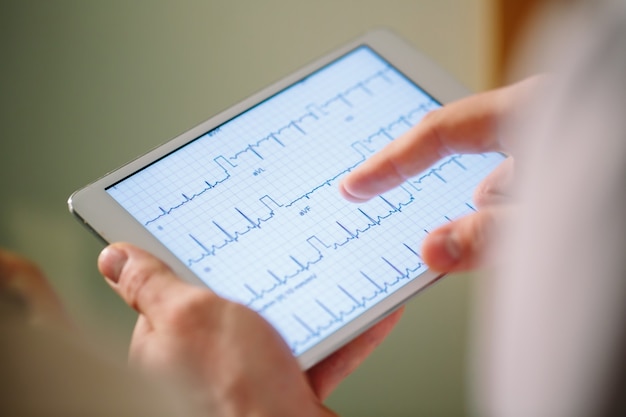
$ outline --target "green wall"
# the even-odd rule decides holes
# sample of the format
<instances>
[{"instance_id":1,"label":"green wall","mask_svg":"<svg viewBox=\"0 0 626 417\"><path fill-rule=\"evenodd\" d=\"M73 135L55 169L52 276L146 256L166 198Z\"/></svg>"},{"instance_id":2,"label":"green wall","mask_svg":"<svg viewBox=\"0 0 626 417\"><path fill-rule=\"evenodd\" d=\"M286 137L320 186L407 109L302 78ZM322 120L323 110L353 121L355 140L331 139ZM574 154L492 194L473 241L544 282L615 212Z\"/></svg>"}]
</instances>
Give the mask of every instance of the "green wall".
<instances>
[{"instance_id":1,"label":"green wall","mask_svg":"<svg viewBox=\"0 0 626 417\"><path fill-rule=\"evenodd\" d=\"M398 32L474 90L486 85L485 20L484 0L429 0L207 1L4 1L0 2L0 192L0 246L21 252L42 265L82 330L97 348L123 359L135 314L118 300L100 278L94 263L102 245L67 213L66 201L71 192L150 148L161 143L344 42L372 28L386 26ZM468 300L472 277L453 275L411 302L399 327L374 355L334 393L327 403L344 416L464 416L464 377Z\"/></svg>"}]
</instances>

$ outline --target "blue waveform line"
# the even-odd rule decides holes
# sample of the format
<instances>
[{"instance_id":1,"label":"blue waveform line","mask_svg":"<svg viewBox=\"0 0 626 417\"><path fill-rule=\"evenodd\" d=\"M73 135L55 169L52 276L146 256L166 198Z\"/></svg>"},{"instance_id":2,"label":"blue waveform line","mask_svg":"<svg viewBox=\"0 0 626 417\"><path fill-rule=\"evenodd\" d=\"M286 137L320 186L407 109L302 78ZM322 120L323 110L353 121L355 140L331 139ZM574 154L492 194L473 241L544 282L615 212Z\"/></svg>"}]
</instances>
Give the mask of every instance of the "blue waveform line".
<instances>
[{"instance_id":1,"label":"blue waveform line","mask_svg":"<svg viewBox=\"0 0 626 417\"><path fill-rule=\"evenodd\" d=\"M402 115L397 119L392 122L385 127L382 128L362 141L364 143L371 143L377 136L385 136L389 142L396 138L391 133L395 125L404 125L408 128L413 127L415 123L411 122L411 119L416 115L422 115L433 109L437 104L433 102L429 102L420 105L414 108L404 115ZM370 149L371 153L375 151L375 149Z\"/></svg>"},{"instance_id":2,"label":"blue waveform line","mask_svg":"<svg viewBox=\"0 0 626 417\"><path fill-rule=\"evenodd\" d=\"M239 237L243 236L256 229L261 229L262 223L267 222L275 216L275 212L265 200L270 200L276 207L281 207L281 205L277 203L269 196L265 196L260 199L261 203L269 209L269 214L265 217L257 217L256 221L252 220L249 216L244 213L237 207L234 208L248 224L246 226L243 231L228 232L215 221L211 222L227 237L221 243L206 245L199 240L199 239L190 233L189 236L203 251L199 258L189 259L187 263L190 266L201 261L207 257L214 256L217 251L224 248L234 242L238 242Z\"/></svg>"},{"instance_id":3,"label":"blue waveform line","mask_svg":"<svg viewBox=\"0 0 626 417\"><path fill-rule=\"evenodd\" d=\"M393 67L387 64L384 68L378 71L341 92L319 105L313 103L306 106L305 108L310 110L311 112L318 113L321 115L325 115L329 114L323 109L330 107L333 103L338 101L343 103L349 107L353 107L353 103L349 100L348 96L352 93L360 89L372 97L374 93L366 86L377 78L381 78L392 84L391 78L387 77L386 72L393 71Z\"/></svg>"},{"instance_id":4,"label":"blue waveform line","mask_svg":"<svg viewBox=\"0 0 626 417\"><path fill-rule=\"evenodd\" d=\"M254 289L248 284L243 285L253 296L243 304L250 306L257 301L263 299L266 295L270 295L279 288L287 284L296 277L305 272L310 271L311 267L323 260L324 256L321 250L314 245L312 241L316 241L327 249L336 249L342 245L335 244L331 245L325 243L315 236L310 236L307 241L315 250L317 254L315 258L303 263L291 255L288 257L296 264L297 268L292 273L286 274L280 277L268 268L267 273L274 279L274 283L269 287L262 289ZM420 255L408 245L404 244L407 249L418 258L421 259ZM381 258L390 265L392 264L384 258ZM396 272L400 273L400 271L396 269ZM347 229L346 232L350 233Z\"/></svg>"},{"instance_id":5,"label":"blue waveform line","mask_svg":"<svg viewBox=\"0 0 626 417\"><path fill-rule=\"evenodd\" d=\"M439 174L447 165L454 164L460 167L462 170L467 171L467 167L460 162L464 155L460 154L458 155L454 155L450 157L444 162L437 166L428 170L426 174L420 176L415 179L411 179L406 182L415 186L413 187L418 191L423 190L416 186L423 182L427 177L434 176L444 183L448 182Z\"/></svg>"},{"instance_id":6,"label":"blue waveform line","mask_svg":"<svg viewBox=\"0 0 626 417\"><path fill-rule=\"evenodd\" d=\"M308 110L306 113L265 136L229 157L222 156L214 158L214 162L218 164L226 174L224 178L211 182L205 180L203 184L207 185L199 191L188 196L182 193L183 200L179 203L167 209L159 206L159 215L144 222L144 225L147 226L188 203L231 178L229 171L225 166L217 161L221 158L234 168L238 166L230 161L235 161L245 154L250 152L261 160L265 160L259 150L265 143L271 140L283 147L287 147L278 137L285 131L292 129L296 130L303 135L306 135L305 130L300 126L306 119L311 118L315 120L319 120L319 116L312 110ZM382 77L390 82L385 73L392 68L388 66L369 77L352 86L318 106L311 104L305 108L310 109L316 108L322 115L328 114L323 109L329 106L338 99L340 99L352 108L352 103L348 101L347 96L352 92L360 88L365 88L372 95L371 90L367 89L365 85L377 78ZM393 125L399 122L403 122L417 112L426 109L425 105L421 105L404 116L401 116L397 122L392 122L387 129L391 129Z\"/></svg>"},{"instance_id":7,"label":"blue waveform line","mask_svg":"<svg viewBox=\"0 0 626 417\"><path fill-rule=\"evenodd\" d=\"M328 247L333 249L337 249L347 244L351 241L359 238L364 234L376 226L380 226L382 222L397 213L402 212L403 208L411 204L416 199L413 195L407 191L404 187L399 187L405 190L410 196L406 202L401 202L397 203L397 206L391 203L382 196L378 196L378 198L387 203L391 209L386 214L376 215L376 219L373 218L361 208L356 209L368 219L369 223L363 228L357 228L353 231L349 229L341 223L337 221L337 225L349 235L344 240L330 244Z\"/></svg>"},{"instance_id":8,"label":"blue waveform line","mask_svg":"<svg viewBox=\"0 0 626 417\"><path fill-rule=\"evenodd\" d=\"M338 221L335 221L337 225L349 235L344 240L330 244L324 242L314 235L307 238L306 242L316 251L317 255L314 259L309 261L304 265L290 256L291 259L295 261L298 267L294 272L280 277L270 270L267 271L274 279L274 283L269 287L262 289L256 289L253 293L253 297L243 304L249 306L271 294L284 285L301 274L310 270L310 267L318 263L323 260L324 256L322 252L312 241L318 242L324 249L337 250L355 240L368 231L377 226L381 225L382 221L401 211L403 207L409 203L401 204L384 215L378 215L376 220L366 213L361 208L357 209L367 218L371 221L365 228L361 229L356 228L354 232L350 230ZM416 251L406 244L403 244L411 253L421 260L421 256ZM391 265L385 258L381 258L386 262ZM415 199L411 196L410 203ZM447 219L450 220L448 216L443 216ZM424 230L426 234L429 231ZM249 284L245 284L247 288ZM395 270L399 273L401 271Z\"/></svg>"},{"instance_id":9,"label":"blue waveform line","mask_svg":"<svg viewBox=\"0 0 626 417\"><path fill-rule=\"evenodd\" d=\"M274 283L269 287L262 289L258 289L251 291L252 297L247 301L243 303L247 306L251 306L253 303L262 299L267 295L271 294L275 291L303 273L310 270L312 266L316 265L324 259L323 253L312 244L317 253L317 257L313 259L303 262L297 259L293 255L289 255L289 258L296 264L296 268L292 273L284 274L281 278L271 270L267 269L267 273L274 279ZM320 240L315 237L311 237L306 241L310 244L310 240L315 239ZM246 286L250 289L247 283Z\"/></svg>"},{"instance_id":10,"label":"blue waveform line","mask_svg":"<svg viewBox=\"0 0 626 417\"><path fill-rule=\"evenodd\" d=\"M316 326L312 326L300 317L294 314L292 316L307 332L306 336L299 340L291 341L290 347L293 353L297 353L298 347L308 344L311 340L319 338L328 330L344 322L358 311L365 311L368 306L380 296L389 292L389 290L401 282L414 277L416 272L425 267L425 265L415 250L405 243L402 244L419 259L418 263L410 267L400 268L382 256L381 260L388 265L397 274L392 281L379 283L370 277L363 271L359 271L362 277L370 283L375 289L370 294L359 297L356 296L339 284L336 286L339 291L352 301L351 307L337 311L332 310L318 299L315 299L316 304L330 316L329 322Z\"/></svg>"},{"instance_id":11,"label":"blue waveform line","mask_svg":"<svg viewBox=\"0 0 626 417\"><path fill-rule=\"evenodd\" d=\"M213 188L229 179L231 177L229 173L225 170L226 175L224 178L211 183L205 180L204 183L206 187L196 193L192 194L189 196L184 193L182 194L183 200L179 203L171 207L167 210L160 206L158 208L161 212L159 215L145 222L145 227L157 221L163 217L168 215L175 210L194 200L196 198L202 195Z\"/></svg>"},{"instance_id":12,"label":"blue waveform line","mask_svg":"<svg viewBox=\"0 0 626 417\"><path fill-rule=\"evenodd\" d=\"M250 144L245 148L228 157L229 160L235 161L248 152L252 153L261 160L264 160L263 156L258 151L266 142L272 140L277 143L282 147L286 147L286 145L281 141L278 138L283 132L290 129L294 129L303 135L306 135L306 131L299 125L308 118L312 118L316 120L320 120L313 112L308 112L296 119L291 121L286 125L281 127L277 130L260 139L254 143ZM235 167L235 164L230 164Z\"/></svg>"},{"instance_id":13,"label":"blue waveform line","mask_svg":"<svg viewBox=\"0 0 626 417\"><path fill-rule=\"evenodd\" d=\"M285 205L286 209L290 207L304 199L310 199L312 195L321 189L325 187L329 187L339 178L345 175L364 162L368 158L361 153L361 158L353 164L349 166L343 170L339 172L332 177L326 180L319 184L309 191L298 197L289 203Z\"/></svg>"},{"instance_id":14,"label":"blue waveform line","mask_svg":"<svg viewBox=\"0 0 626 417\"><path fill-rule=\"evenodd\" d=\"M211 244L206 246L202 244L194 237L190 236L205 252L198 258L192 258L187 260L187 264L190 266L201 261L207 257L214 255L217 250L222 249L230 243L238 241L238 237L246 234L254 229L260 229L261 223L266 222L275 217L276 212L268 207L270 213L266 217L258 218L256 222L251 220L237 208L236 209L250 224L242 231L238 231L227 233L227 238L224 242L216 244ZM351 145L361 156L356 162L350 165L332 177L324 181L305 193L286 204L280 204L276 202L268 196L265 196L260 199L266 198L271 199L277 207L284 208L289 208L303 199L310 199L314 193L325 187L330 187L337 179L351 171L366 160L367 156L357 149L356 142ZM415 114L423 107L420 106L390 123L387 128L383 127L363 140L363 142L371 142L372 138L379 135L398 122L397 120L405 118ZM163 213L149 222L155 221L176 209L189 202L194 198L202 194L210 188L208 188L191 197L187 197L179 204L167 211L161 209ZM445 162L442 166L446 166ZM453 158L460 158L460 156Z\"/></svg>"},{"instance_id":15,"label":"blue waveform line","mask_svg":"<svg viewBox=\"0 0 626 417\"><path fill-rule=\"evenodd\" d=\"M249 224L241 231L228 232L213 220L212 222L226 237L222 242L209 245L205 245L196 237L190 234L189 236L203 251L199 257L188 259L187 264L191 266L202 261L208 257L215 256L217 251L224 248L230 244L238 241L240 236L244 236L253 230L261 228L262 223L267 222L274 218L277 214L264 199L271 201L277 208L289 207L303 198L307 198L316 191L326 185L330 185L332 181L328 180L285 206L277 203L270 196L263 196L260 200L269 210L269 214L265 217L258 217L254 222L236 207L235 209ZM358 238L376 226L380 226L383 221L391 217L416 201L416 196L404 186L400 186L408 195L407 201L399 202L395 205L381 195L377 197L383 201L390 209L387 213L373 217L361 208L356 209L370 221L364 228L358 228L353 231L348 230L344 225L337 223L348 235L344 240L330 244L324 244L327 248L337 249L346 245L353 240ZM445 179L437 172L442 172L445 167L451 164L455 164L466 170L465 166L457 161L465 157L462 155L454 155L436 167L431 168L428 172L411 183L419 184L431 175L439 179L445 184ZM275 285L268 291L259 291L262 296L252 300L248 304L275 290ZM294 277L305 270L295 272L289 277ZM476 211L470 204L466 203L469 208ZM413 187L420 192L421 188ZM336 175L334 179L341 175Z\"/></svg>"},{"instance_id":16,"label":"blue waveform line","mask_svg":"<svg viewBox=\"0 0 626 417\"><path fill-rule=\"evenodd\" d=\"M394 214L401 212L403 208L408 206L415 201L415 195L407 190L404 186L399 186L410 196L406 202L401 202L396 206L387 200L382 196L377 196L382 200L392 209L387 214L379 215L374 219L361 208L357 209L371 222L363 229L357 229L353 232L348 232L349 235L345 241L333 243L331 246L335 249L348 243L352 240L356 239L373 227L381 224L381 221L390 217ZM258 218L256 222L253 222L238 209L235 209L246 218L252 227L248 227L240 232L227 233L228 238L223 243L210 245L210 249L198 242L194 237L190 235L195 242L205 251L199 258L187 260L187 264L190 266L201 261L209 256L215 255L216 251L223 248L230 243L237 241L239 236L246 234L254 229L260 229L262 223L271 220L276 214L275 210L270 210L270 214L266 217L262 218ZM445 180L437 171L441 172L446 166L454 163L466 170L465 166L457 161L463 158L463 155L455 155L438 166L430 169L427 173L408 183L421 184L424 180L430 176L435 176L445 183ZM290 203L283 205L275 203L278 207L283 207L287 208L304 198L309 198L314 192L327 185L330 186L332 182L344 173L334 176L332 180L328 180ZM474 211L477 211L468 203L465 204ZM418 192L422 188L414 187ZM267 195L262 198L269 198Z\"/></svg>"},{"instance_id":17,"label":"blue waveform line","mask_svg":"<svg viewBox=\"0 0 626 417\"><path fill-rule=\"evenodd\" d=\"M320 262L324 257L322 251L312 243L315 240L325 249L337 250L345 246L354 240L359 238L364 234L377 226L381 225L383 221L390 218L395 214L400 212L406 207L416 200L415 196L402 186L401 187L410 197L404 202L400 202L395 205L388 201L382 196L377 196L382 200L391 208L386 214L380 214L373 217L361 208L356 209L370 222L363 228L357 228L353 231L338 221L335 222L347 235L344 240L339 241L329 244L322 241L314 235L307 239L307 243L311 245L317 253L317 257L307 263L305 268L298 262L299 267L293 272L282 277L278 277L275 273L268 270L268 272L275 280L274 284L267 288L255 290L252 298L244 303L249 306L269 295L284 285L304 272L309 271L310 267ZM439 167L432 168L430 172L420 177L416 182L420 182L437 171L450 164L454 163L466 170L468 169L457 161L449 160L442 163ZM415 256L421 259L420 255L406 244L405 247L411 251ZM473 211L477 211L472 205L466 202L465 205ZM452 219L448 216L444 214L443 218L450 222ZM458 155L450 158L461 159L464 155ZM429 234L428 230L424 229L424 233ZM440 178L439 174L434 177ZM447 182L442 179L445 184Z\"/></svg>"},{"instance_id":18,"label":"blue waveform line","mask_svg":"<svg viewBox=\"0 0 626 417\"><path fill-rule=\"evenodd\" d=\"M408 120L416 114L428 111L429 107L428 105L420 105L420 106L410 111L405 115L400 116L397 120L393 121L385 127L382 127L374 133L365 138L360 142L367 143L371 143L374 139L374 138L382 135L388 138L389 142L395 138L389 133L393 128L393 126L399 123L407 123L407 126L411 127L412 125ZM310 196L320 189L329 186L340 177L349 173L366 160L367 156L357 150L363 156L358 161L342 170L332 177L326 180L309 191L291 202L285 205L287 208L304 199L310 199ZM376 150L368 149L371 154ZM359 142L352 144L353 148ZM466 168L461 165L464 169Z\"/></svg>"}]
</instances>

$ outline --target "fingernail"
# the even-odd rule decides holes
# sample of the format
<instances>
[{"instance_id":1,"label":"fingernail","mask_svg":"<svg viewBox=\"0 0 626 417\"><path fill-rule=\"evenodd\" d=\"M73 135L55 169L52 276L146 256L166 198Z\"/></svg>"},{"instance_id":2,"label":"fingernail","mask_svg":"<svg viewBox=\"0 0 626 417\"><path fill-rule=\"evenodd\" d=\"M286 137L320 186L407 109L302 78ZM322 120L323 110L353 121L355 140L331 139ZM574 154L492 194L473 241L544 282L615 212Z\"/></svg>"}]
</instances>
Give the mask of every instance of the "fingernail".
<instances>
[{"instance_id":1,"label":"fingernail","mask_svg":"<svg viewBox=\"0 0 626 417\"><path fill-rule=\"evenodd\" d=\"M122 270L128 259L127 254L123 251L113 246L109 246L102 251L99 258L99 262L103 275L109 280L114 283L118 282Z\"/></svg>"},{"instance_id":2,"label":"fingernail","mask_svg":"<svg viewBox=\"0 0 626 417\"><path fill-rule=\"evenodd\" d=\"M350 201L353 201L355 198L346 188L343 180L339 184L339 191L342 196L346 199Z\"/></svg>"}]
</instances>

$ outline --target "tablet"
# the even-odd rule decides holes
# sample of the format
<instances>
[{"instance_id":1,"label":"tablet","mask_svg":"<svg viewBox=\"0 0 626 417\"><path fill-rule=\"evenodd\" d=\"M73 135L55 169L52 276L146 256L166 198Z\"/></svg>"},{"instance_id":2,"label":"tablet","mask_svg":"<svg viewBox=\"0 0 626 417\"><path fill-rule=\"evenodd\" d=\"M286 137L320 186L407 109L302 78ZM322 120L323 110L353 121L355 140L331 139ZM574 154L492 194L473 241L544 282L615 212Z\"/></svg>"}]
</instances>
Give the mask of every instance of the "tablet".
<instances>
[{"instance_id":1,"label":"tablet","mask_svg":"<svg viewBox=\"0 0 626 417\"><path fill-rule=\"evenodd\" d=\"M502 154L452 155L396 189L361 204L348 203L338 193L338 182L358 165L421 120L426 113L466 94L466 90L429 60L392 33L383 30L370 33L311 64L74 193L69 200L69 209L106 242L126 241L150 251L170 265L185 280L206 285L220 295L256 310L278 330L304 369L311 367L441 277L425 266L420 255L421 242L431 229L473 211L471 196L475 185L505 158Z\"/></svg>"}]
</instances>

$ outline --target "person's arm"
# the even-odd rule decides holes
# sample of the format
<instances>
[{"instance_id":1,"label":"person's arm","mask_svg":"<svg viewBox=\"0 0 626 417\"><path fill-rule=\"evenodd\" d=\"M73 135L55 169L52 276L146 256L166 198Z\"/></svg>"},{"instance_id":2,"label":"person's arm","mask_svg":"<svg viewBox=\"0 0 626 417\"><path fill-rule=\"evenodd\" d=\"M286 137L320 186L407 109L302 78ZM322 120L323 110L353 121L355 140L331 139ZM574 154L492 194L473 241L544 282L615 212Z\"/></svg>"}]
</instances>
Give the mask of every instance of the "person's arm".
<instances>
[{"instance_id":1,"label":"person's arm","mask_svg":"<svg viewBox=\"0 0 626 417\"><path fill-rule=\"evenodd\" d=\"M339 187L340 191L345 198L354 202L362 202L402 184L406 180L425 170L438 160L454 153L479 153L491 151L509 152L511 147L500 135L500 126L523 102L539 82L539 78L533 78L508 87L472 96L445 106L428 114L422 121L402 136L392 142L344 178ZM443 271L455 271L472 269L479 263L493 225L507 213L513 170L513 159L509 158L481 183L475 192L474 199L480 211L445 225L429 234L424 243L422 255L431 268Z\"/></svg>"},{"instance_id":2,"label":"person's arm","mask_svg":"<svg viewBox=\"0 0 626 417\"><path fill-rule=\"evenodd\" d=\"M115 244L102 251L98 262L100 270L115 291L140 314L132 339L130 352L131 360L142 367L163 377L178 378L198 407L211 416L251 415L260 416L315 416L334 415L321 402L339 382L361 363L364 359L385 337L400 317L400 312L395 313L304 374L281 336L261 316L244 306L221 298L208 289L183 282L162 262L146 252L127 244Z\"/></svg>"}]
</instances>

